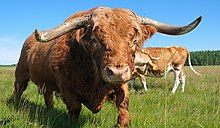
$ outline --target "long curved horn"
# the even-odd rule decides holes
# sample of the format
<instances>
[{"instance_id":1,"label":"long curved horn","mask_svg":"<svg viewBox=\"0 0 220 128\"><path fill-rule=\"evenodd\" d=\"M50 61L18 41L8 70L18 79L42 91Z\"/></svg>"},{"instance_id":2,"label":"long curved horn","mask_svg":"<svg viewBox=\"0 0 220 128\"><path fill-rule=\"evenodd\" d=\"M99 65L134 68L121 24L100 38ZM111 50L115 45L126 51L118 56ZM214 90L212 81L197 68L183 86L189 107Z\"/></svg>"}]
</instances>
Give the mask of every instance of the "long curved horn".
<instances>
[{"instance_id":1,"label":"long curved horn","mask_svg":"<svg viewBox=\"0 0 220 128\"><path fill-rule=\"evenodd\" d=\"M84 26L90 21L91 17L92 14L87 14L89 15L85 15L81 17L77 17L62 24L56 27L51 29L51 30L39 32L37 31L39 30L35 29L35 38L40 42L46 42L52 40L69 32L69 31L78 29L83 27Z\"/></svg>"},{"instance_id":2,"label":"long curved horn","mask_svg":"<svg viewBox=\"0 0 220 128\"><path fill-rule=\"evenodd\" d=\"M150 25L155 27L156 29L157 27L158 32L170 35L180 35L185 34L191 31L198 26L198 25L201 21L202 20L202 16L198 17L196 20L189 24L185 26L173 26L159 22L155 20L144 17L138 16L140 23L144 25Z\"/></svg>"}]
</instances>

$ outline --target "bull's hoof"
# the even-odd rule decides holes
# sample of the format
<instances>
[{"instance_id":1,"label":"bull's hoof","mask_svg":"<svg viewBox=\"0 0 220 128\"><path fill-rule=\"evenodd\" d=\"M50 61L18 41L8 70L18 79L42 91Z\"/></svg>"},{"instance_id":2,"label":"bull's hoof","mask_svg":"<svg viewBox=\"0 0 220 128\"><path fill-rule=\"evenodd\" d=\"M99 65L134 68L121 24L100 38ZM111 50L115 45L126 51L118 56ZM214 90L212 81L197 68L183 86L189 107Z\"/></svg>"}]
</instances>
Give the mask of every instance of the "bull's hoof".
<instances>
[{"instance_id":1,"label":"bull's hoof","mask_svg":"<svg viewBox=\"0 0 220 128\"><path fill-rule=\"evenodd\" d=\"M14 103L18 103L21 99L21 96L14 95L14 100L13 98L14 102Z\"/></svg>"},{"instance_id":2,"label":"bull's hoof","mask_svg":"<svg viewBox=\"0 0 220 128\"><path fill-rule=\"evenodd\" d=\"M126 126L119 125L121 124L117 124L116 123L115 128L129 128L126 124Z\"/></svg>"},{"instance_id":3,"label":"bull's hoof","mask_svg":"<svg viewBox=\"0 0 220 128\"><path fill-rule=\"evenodd\" d=\"M93 110L92 113L94 114L98 113L101 109L98 110L97 108L97 110Z\"/></svg>"}]
</instances>

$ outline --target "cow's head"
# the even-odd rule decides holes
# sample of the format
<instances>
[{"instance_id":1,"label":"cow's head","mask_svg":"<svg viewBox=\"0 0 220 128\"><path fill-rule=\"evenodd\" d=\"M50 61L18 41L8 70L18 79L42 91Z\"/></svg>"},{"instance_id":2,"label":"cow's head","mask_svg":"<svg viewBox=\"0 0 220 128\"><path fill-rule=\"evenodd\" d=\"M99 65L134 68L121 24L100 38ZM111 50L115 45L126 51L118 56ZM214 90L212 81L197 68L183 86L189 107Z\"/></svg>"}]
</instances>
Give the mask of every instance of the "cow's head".
<instances>
[{"instance_id":1,"label":"cow's head","mask_svg":"<svg viewBox=\"0 0 220 128\"><path fill-rule=\"evenodd\" d=\"M157 31L161 33L172 35L179 35L187 33L194 29L198 25L201 20L201 16L196 20L190 24L186 26L172 26L158 22L154 20L147 18L138 16L133 12L127 9L115 9L103 7L93 9L81 15L70 18L64 23L48 31L42 32L35 31L35 35L38 41L44 42L52 40L71 31L75 30L80 29L80 38L78 38L78 41L85 45L88 50L92 54L96 64L100 71L105 82L112 83L125 82L131 79L133 68L134 70L134 63L135 51L137 50L137 46L142 47L145 40L149 38Z\"/></svg>"}]
</instances>

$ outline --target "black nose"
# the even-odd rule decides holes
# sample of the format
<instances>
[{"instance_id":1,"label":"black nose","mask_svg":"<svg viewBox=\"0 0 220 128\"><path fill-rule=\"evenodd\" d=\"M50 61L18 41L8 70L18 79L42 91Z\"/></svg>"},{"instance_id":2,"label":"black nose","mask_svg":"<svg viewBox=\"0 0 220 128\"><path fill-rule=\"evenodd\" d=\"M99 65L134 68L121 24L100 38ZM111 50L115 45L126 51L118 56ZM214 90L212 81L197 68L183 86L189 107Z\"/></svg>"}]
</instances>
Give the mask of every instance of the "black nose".
<instances>
[{"instance_id":1,"label":"black nose","mask_svg":"<svg viewBox=\"0 0 220 128\"><path fill-rule=\"evenodd\" d=\"M111 76L114 75L113 71L108 67L106 67L106 72L107 76Z\"/></svg>"}]
</instances>

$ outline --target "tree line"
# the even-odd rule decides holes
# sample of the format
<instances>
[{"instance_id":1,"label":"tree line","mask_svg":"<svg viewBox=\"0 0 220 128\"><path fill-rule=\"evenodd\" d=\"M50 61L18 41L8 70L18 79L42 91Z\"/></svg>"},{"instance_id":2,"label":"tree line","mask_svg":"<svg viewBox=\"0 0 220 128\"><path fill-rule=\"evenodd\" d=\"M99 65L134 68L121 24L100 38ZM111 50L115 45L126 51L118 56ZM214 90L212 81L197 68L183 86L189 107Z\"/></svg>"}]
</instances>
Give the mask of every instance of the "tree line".
<instances>
[{"instance_id":1,"label":"tree line","mask_svg":"<svg viewBox=\"0 0 220 128\"><path fill-rule=\"evenodd\" d=\"M208 51L194 51L190 52L190 56L192 65L202 66L215 65L220 65L220 50L214 51L206 50ZM188 65L188 60L187 60L185 65Z\"/></svg>"}]
</instances>

